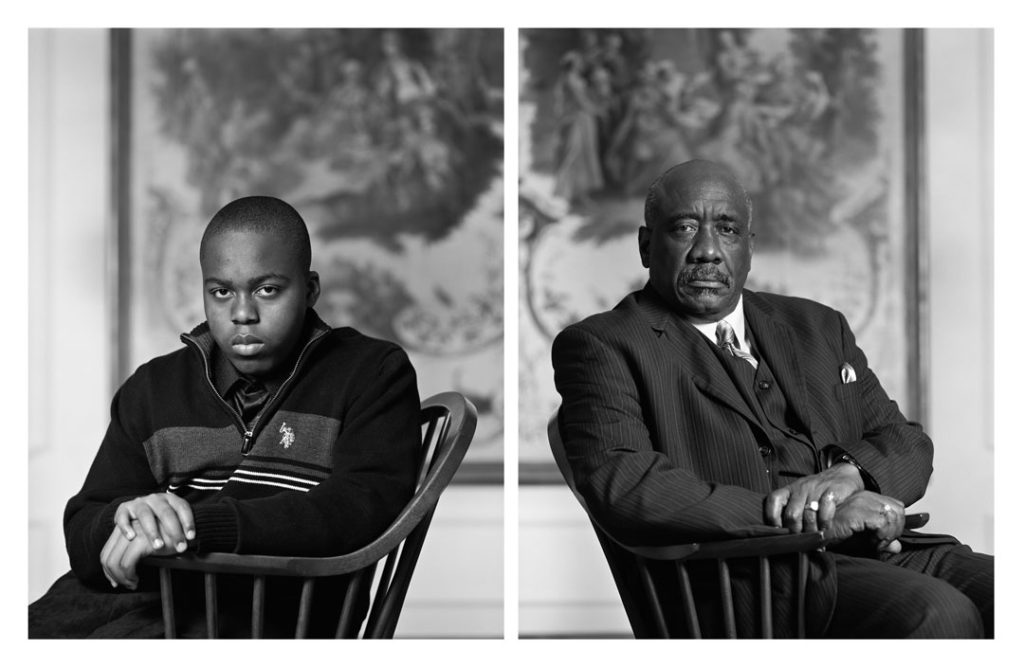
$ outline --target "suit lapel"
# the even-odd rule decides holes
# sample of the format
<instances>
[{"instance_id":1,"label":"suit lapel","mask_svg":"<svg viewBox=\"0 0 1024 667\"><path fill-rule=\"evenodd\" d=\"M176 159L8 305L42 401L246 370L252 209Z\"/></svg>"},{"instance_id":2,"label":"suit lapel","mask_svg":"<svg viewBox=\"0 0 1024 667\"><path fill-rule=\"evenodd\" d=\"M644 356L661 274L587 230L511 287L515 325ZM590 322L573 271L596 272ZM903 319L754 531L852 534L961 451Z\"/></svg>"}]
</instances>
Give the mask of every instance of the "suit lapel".
<instances>
[{"instance_id":1,"label":"suit lapel","mask_svg":"<svg viewBox=\"0 0 1024 667\"><path fill-rule=\"evenodd\" d=\"M658 338L658 344L665 347L667 359L676 361L684 373L702 393L738 412L752 423L760 428L760 423L737 389L732 379L701 333L674 314L648 284L639 295L638 304L650 323L652 334Z\"/></svg>"},{"instance_id":2,"label":"suit lapel","mask_svg":"<svg viewBox=\"0 0 1024 667\"><path fill-rule=\"evenodd\" d=\"M744 313L746 324L751 330L763 360L767 362L794 412L810 434L815 430L808 407L806 384L801 368L798 352L798 342L792 329L775 317L773 308L756 294L745 290L744 295Z\"/></svg>"}]
</instances>

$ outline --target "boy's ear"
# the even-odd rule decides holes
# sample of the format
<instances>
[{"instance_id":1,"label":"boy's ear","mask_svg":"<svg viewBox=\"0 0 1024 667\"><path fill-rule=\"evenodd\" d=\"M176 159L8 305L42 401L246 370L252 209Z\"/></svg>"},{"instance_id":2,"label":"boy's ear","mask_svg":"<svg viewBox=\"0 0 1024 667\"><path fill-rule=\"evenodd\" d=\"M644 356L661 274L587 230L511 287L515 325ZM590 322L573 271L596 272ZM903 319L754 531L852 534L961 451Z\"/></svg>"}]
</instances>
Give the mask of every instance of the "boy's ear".
<instances>
[{"instance_id":1,"label":"boy's ear","mask_svg":"<svg viewBox=\"0 0 1024 667\"><path fill-rule=\"evenodd\" d=\"M319 276L316 271L310 271L307 278L306 289L306 304L307 308L312 308L317 301L320 294L320 285Z\"/></svg>"}]
</instances>

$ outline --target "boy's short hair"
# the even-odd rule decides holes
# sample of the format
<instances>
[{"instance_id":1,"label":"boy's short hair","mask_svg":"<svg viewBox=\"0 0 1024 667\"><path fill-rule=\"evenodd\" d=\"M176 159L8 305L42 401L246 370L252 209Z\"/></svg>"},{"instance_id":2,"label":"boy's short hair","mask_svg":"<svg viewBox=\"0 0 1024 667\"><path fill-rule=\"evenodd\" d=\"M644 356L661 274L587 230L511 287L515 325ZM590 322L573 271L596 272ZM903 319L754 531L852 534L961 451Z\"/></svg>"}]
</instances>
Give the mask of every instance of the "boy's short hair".
<instances>
[{"instance_id":1,"label":"boy's short hair","mask_svg":"<svg viewBox=\"0 0 1024 667\"><path fill-rule=\"evenodd\" d=\"M200 252L201 256L209 241L225 232L238 231L275 234L294 253L305 273L311 269L311 247L309 234L304 221L298 212L289 204L275 197L267 196L247 196L235 200L222 207L213 217L207 226L200 244Z\"/></svg>"}]
</instances>

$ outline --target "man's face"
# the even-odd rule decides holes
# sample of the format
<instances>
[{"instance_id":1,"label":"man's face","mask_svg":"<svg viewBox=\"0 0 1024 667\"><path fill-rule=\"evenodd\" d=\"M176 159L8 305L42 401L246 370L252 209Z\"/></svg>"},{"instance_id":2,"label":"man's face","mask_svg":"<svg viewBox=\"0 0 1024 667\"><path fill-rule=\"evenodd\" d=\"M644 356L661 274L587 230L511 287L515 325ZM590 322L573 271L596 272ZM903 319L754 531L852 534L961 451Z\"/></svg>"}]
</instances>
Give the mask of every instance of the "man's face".
<instances>
[{"instance_id":1,"label":"man's face","mask_svg":"<svg viewBox=\"0 0 1024 667\"><path fill-rule=\"evenodd\" d=\"M753 246L749 225L749 212L743 192L733 180L723 173L709 168L683 168L668 174L661 183L657 218L650 227L640 227L639 246L643 265L648 268L651 285L674 310L697 321L712 322L720 320L735 308L750 268Z\"/></svg>"},{"instance_id":2,"label":"man's face","mask_svg":"<svg viewBox=\"0 0 1024 667\"><path fill-rule=\"evenodd\" d=\"M306 308L314 305L319 294L319 279L315 272L306 273L289 245L274 234L228 231L209 239L201 254L204 294L204 308L211 332L219 348L240 373L253 376L263 376L276 371L289 360L301 338Z\"/></svg>"}]
</instances>

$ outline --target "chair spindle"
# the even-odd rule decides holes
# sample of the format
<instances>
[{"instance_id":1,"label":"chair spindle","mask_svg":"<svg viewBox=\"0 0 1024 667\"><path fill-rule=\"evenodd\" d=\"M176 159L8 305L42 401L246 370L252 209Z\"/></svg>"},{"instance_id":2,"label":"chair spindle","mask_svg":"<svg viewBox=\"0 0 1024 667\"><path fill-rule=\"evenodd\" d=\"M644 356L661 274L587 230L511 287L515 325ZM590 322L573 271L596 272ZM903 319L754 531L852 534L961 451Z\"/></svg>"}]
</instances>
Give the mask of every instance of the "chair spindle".
<instances>
[{"instance_id":1,"label":"chair spindle","mask_svg":"<svg viewBox=\"0 0 1024 667\"><path fill-rule=\"evenodd\" d=\"M204 580L206 611L206 620L207 638L211 639L215 639L219 637L219 619L217 593L217 583L216 574L212 573L204 573Z\"/></svg>"},{"instance_id":2,"label":"chair spindle","mask_svg":"<svg viewBox=\"0 0 1024 667\"><path fill-rule=\"evenodd\" d=\"M727 561L723 559L717 559L719 576L719 583L722 603L723 619L726 635L729 638L737 638L736 623L733 602L732 589L729 568Z\"/></svg>"}]
</instances>

